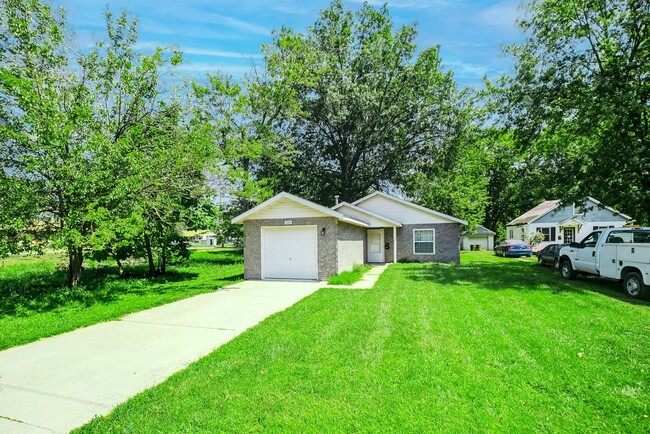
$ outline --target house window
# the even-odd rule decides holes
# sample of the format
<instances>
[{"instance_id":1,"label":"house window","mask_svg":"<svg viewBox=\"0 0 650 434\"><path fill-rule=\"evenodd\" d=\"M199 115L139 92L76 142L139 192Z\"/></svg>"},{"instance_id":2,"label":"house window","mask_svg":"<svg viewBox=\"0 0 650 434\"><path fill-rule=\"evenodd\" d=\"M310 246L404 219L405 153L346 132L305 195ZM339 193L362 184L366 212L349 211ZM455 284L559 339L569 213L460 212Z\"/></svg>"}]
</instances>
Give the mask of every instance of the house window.
<instances>
[{"instance_id":1,"label":"house window","mask_svg":"<svg viewBox=\"0 0 650 434\"><path fill-rule=\"evenodd\" d=\"M542 241L552 242L556 240L556 230L555 226L550 228L539 228L536 230L544 235L544 240Z\"/></svg>"},{"instance_id":2,"label":"house window","mask_svg":"<svg viewBox=\"0 0 650 434\"><path fill-rule=\"evenodd\" d=\"M612 225L608 226L593 226L592 230L595 231L601 229L614 228L614 226Z\"/></svg>"},{"instance_id":3,"label":"house window","mask_svg":"<svg viewBox=\"0 0 650 434\"><path fill-rule=\"evenodd\" d=\"M513 239L514 237L513 231L511 228L509 231L509 239Z\"/></svg>"},{"instance_id":4,"label":"house window","mask_svg":"<svg viewBox=\"0 0 650 434\"><path fill-rule=\"evenodd\" d=\"M413 253L417 255L418 254L435 254L435 229L413 229Z\"/></svg>"}]
</instances>

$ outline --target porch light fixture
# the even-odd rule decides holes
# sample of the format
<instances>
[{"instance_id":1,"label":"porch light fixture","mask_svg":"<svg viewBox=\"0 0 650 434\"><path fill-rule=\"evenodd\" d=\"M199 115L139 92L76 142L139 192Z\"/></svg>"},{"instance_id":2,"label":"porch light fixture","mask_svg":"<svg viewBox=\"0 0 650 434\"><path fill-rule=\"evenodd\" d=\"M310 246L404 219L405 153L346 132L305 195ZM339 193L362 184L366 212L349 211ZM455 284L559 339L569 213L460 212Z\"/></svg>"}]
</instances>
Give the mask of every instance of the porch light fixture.
<instances>
[{"instance_id":1,"label":"porch light fixture","mask_svg":"<svg viewBox=\"0 0 650 434\"><path fill-rule=\"evenodd\" d=\"M321 235L324 236L326 233L326 229L324 226L321 231Z\"/></svg>"}]
</instances>

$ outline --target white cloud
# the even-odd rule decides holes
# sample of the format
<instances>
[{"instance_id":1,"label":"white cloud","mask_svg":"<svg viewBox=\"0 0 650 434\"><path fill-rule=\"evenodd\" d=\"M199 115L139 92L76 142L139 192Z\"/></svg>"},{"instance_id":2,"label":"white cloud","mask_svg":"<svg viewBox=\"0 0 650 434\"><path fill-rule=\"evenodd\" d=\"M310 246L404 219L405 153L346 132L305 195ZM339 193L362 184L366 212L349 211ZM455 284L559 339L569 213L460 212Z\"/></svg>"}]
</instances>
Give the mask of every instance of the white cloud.
<instances>
[{"instance_id":1,"label":"white cloud","mask_svg":"<svg viewBox=\"0 0 650 434\"><path fill-rule=\"evenodd\" d=\"M504 31L510 32L518 30L517 29L516 21L519 16L519 2L513 1L505 1L481 10L475 15L472 20L474 23L482 26L498 28Z\"/></svg>"},{"instance_id":2,"label":"white cloud","mask_svg":"<svg viewBox=\"0 0 650 434\"><path fill-rule=\"evenodd\" d=\"M222 72L230 74L234 76L242 76L248 72L252 72L253 68L252 66L238 65L218 65L207 63L199 63L195 64L187 63L178 66L176 69L182 72L190 73L217 72Z\"/></svg>"},{"instance_id":3,"label":"white cloud","mask_svg":"<svg viewBox=\"0 0 650 434\"><path fill-rule=\"evenodd\" d=\"M188 48L182 49L184 54L197 55L213 57L232 58L255 59L259 59L263 58L263 54L241 53L229 51L213 50L206 49Z\"/></svg>"}]
</instances>

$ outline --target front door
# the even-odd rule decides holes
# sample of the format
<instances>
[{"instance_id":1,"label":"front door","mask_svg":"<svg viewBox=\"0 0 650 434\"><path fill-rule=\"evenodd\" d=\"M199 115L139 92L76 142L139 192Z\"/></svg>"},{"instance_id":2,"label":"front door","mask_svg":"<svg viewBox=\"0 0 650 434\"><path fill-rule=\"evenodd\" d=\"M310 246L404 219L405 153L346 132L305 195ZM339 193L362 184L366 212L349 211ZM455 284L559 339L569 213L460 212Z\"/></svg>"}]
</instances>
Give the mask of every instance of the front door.
<instances>
[{"instance_id":1,"label":"front door","mask_svg":"<svg viewBox=\"0 0 650 434\"><path fill-rule=\"evenodd\" d=\"M367 261L370 263L381 263L385 262L384 251L383 247L384 241L384 229L369 229L367 232Z\"/></svg>"},{"instance_id":2,"label":"front door","mask_svg":"<svg viewBox=\"0 0 650 434\"><path fill-rule=\"evenodd\" d=\"M564 243L567 244L574 242L575 237L575 233L574 228L570 227L572 228L564 228Z\"/></svg>"}]
</instances>

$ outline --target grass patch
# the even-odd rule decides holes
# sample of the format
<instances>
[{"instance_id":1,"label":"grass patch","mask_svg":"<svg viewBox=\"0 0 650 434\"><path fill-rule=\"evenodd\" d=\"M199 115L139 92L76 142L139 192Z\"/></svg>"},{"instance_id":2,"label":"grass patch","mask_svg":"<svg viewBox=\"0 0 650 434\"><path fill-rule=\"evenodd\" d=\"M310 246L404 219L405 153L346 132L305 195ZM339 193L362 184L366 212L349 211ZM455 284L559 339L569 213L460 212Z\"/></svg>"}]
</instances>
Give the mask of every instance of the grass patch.
<instances>
[{"instance_id":1,"label":"grass patch","mask_svg":"<svg viewBox=\"0 0 650 434\"><path fill-rule=\"evenodd\" d=\"M328 280L328 285L349 285L354 283L360 280L366 272L370 270L372 266L365 264L358 264L354 266L352 271L345 271L335 276L331 276Z\"/></svg>"},{"instance_id":2,"label":"grass patch","mask_svg":"<svg viewBox=\"0 0 650 434\"><path fill-rule=\"evenodd\" d=\"M130 313L135 312L214 290L243 279L243 258L240 250L230 249L214 249L193 252L187 265L170 267L168 274L151 278L146 276L145 267L134 267L128 270L129 278L120 278L115 267L105 264L89 264L90 268L84 270L83 284L75 288L66 288L66 272L57 265L60 256L53 254L43 257L17 257L11 259L11 263L0 268L0 350L19 345L100 322L115 319Z\"/></svg>"},{"instance_id":3,"label":"grass patch","mask_svg":"<svg viewBox=\"0 0 650 434\"><path fill-rule=\"evenodd\" d=\"M561 280L556 271L538 268L530 258L515 259L494 257L490 252L472 252L461 256L461 265L425 264L396 264L386 269L373 289L352 292L336 288L324 288L285 311L275 315L164 382L121 405L110 416L98 418L78 431L84 433L135 432L522 432L650 432L650 304L624 298L616 284L598 279Z\"/></svg>"}]
</instances>

